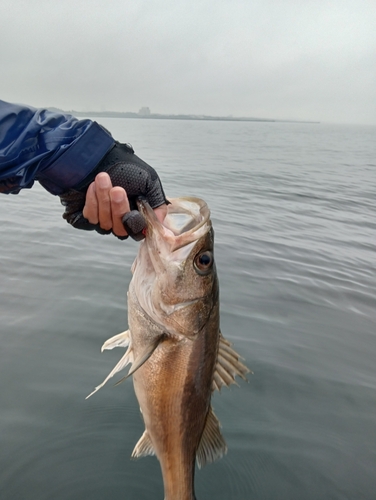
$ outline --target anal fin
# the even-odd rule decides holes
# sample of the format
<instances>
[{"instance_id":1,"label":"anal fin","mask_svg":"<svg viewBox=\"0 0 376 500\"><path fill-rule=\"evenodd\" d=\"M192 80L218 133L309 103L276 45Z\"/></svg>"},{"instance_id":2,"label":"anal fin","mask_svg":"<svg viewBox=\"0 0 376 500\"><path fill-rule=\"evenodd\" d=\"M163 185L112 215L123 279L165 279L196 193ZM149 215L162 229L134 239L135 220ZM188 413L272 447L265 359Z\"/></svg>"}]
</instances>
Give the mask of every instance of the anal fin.
<instances>
[{"instance_id":1,"label":"anal fin","mask_svg":"<svg viewBox=\"0 0 376 500\"><path fill-rule=\"evenodd\" d=\"M224 439L220 431L220 424L212 409L210 405L204 429L196 455L197 464L199 468L220 458L227 453L227 447Z\"/></svg>"},{"instance_id":2,"label":"anal fin","mask_svg":"<svg viewBox=\"0 0 376 500\"><path fill-rule=\"evenodd\" d=\"M148 433L146 429L143 434L137 443L132 453L131 458L139 458L145 456L151 455L155 455L155 452Z\"/></svg>"}]
</instances>

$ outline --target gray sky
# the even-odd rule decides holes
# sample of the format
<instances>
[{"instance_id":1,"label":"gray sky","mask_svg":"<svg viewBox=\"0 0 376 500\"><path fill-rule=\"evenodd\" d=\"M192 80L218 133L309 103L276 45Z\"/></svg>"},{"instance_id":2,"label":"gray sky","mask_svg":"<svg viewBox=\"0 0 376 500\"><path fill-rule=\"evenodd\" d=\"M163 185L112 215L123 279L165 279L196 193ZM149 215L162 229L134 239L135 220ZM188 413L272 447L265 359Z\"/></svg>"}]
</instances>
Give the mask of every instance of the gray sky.
<instances>
[{"instance_id":1,"label":"gray sky","mask_svg":"<svg viewBox=\"0 0 376 500\"><path fill-rule=\"evenodd\" d=\"M151 112L246 116L283 119L315 120L328 122L376 124L376 0L68 0L0 0L0 98L9 101L79 110L138 111L141 106L150 106Z\"/></svg>"}]
</instances>

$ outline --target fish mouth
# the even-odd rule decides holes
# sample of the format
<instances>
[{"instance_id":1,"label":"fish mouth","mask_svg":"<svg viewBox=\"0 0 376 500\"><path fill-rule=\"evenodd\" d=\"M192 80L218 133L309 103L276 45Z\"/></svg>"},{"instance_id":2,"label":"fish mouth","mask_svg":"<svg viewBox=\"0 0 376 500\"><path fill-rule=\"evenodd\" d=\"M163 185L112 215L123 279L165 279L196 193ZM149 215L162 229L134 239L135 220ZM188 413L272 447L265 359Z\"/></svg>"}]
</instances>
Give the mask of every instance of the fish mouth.
<instances>
[{"instance_id":1,"label":"fish mouth","mask_svg":"<svg viewBox=\"0 0 376 500\"><path fill-rule=\"evenodd\" d=\"M146 233L146 239L157 239L159 244L163 241L168 245L168 249L170 253L175 251L191 243L196 241L210 230L210 211L205 201L196 197L168 198L169 204L167 207L167 214L162 224L158 219L154 211L145 199L138 200L137 205L147 224Z\"/></svg>"},{"instance_id":2,"label":"fish mouth","mask_svg":"<svg viewBox=\"0 0 376 500\"><path fill-rule=\"evenodd\" d=\"M197 252L196 244L211 230L210 211L205 201L198 198L187 197L169 199L170 203L167 207L167 214L163 222L159 221L154 211L145 200L138 200L138 208L146 222L145 238L141 243L138 256L133 267L135 292L141 307L148 316L170 334L177 335L191 336L197 334L202 327L204 310L199 305L200 300L206 302L207 293L199 286L195 292L186 275L195 270L185 266L187 262L193 263L193 252ZM188 280L188 290L185 290L184 282ZM193 326L190 316L195 318Z\"/></svg>"}]
</instances>

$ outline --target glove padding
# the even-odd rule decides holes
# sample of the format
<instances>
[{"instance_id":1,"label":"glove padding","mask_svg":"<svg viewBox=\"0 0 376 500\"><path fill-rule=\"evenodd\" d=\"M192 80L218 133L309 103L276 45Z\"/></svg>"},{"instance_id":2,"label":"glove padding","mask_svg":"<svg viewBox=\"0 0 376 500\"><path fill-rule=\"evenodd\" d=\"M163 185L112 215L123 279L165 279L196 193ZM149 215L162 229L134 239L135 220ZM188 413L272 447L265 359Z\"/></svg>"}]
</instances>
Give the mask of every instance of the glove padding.
<instances>
[{"instance_id":1,"label":"glove padding","mask_svg":"<svg viewBox=\"0 0 376 500\"><path fill-rule=\"evenodd\" d=\"M82 212L85 204L87 188L99 172L105 172L109 174L113 186L119 186L125 189L130 205L131 211L123 217L123 224L128 234L137 241L145 238L142 232L146 225L145 220L137 210L137 198L141 196L145 198L153 209L165 203L168 205L159 176L154 169L134 154L133 148L128 145L116 143L87 178L73 189L60 196L61 202L65 208L63 218L75 228L86 230L95 230L101 234L110 234L113 230L104 230L97 224L92 224L84 217ZM129 236L116 236L120 239L125 239Z\"/></svg>"}]
</instances>

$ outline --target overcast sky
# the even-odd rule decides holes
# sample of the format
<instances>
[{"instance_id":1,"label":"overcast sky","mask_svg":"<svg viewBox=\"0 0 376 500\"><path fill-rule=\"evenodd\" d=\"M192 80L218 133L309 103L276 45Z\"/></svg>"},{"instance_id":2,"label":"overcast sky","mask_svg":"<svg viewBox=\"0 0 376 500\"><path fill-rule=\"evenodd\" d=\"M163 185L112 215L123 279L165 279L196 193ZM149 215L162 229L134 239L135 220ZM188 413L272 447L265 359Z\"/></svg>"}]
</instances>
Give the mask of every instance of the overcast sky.
<instances>
[{"instance_id":1,"label":"overcast sky","mask_svg":"<svg viewBox=\"0 0 376 500\"><path fill-rule=\"evenodd\" d=\"M376 0L86 0L0 0L0 99L31 104L37 107L54 106L69 110L96 110L137 111L143 106L150 106L151 112L246 116L283 119L314 120L327 122L376 124Z\"/></svg>"}]
</instances>

